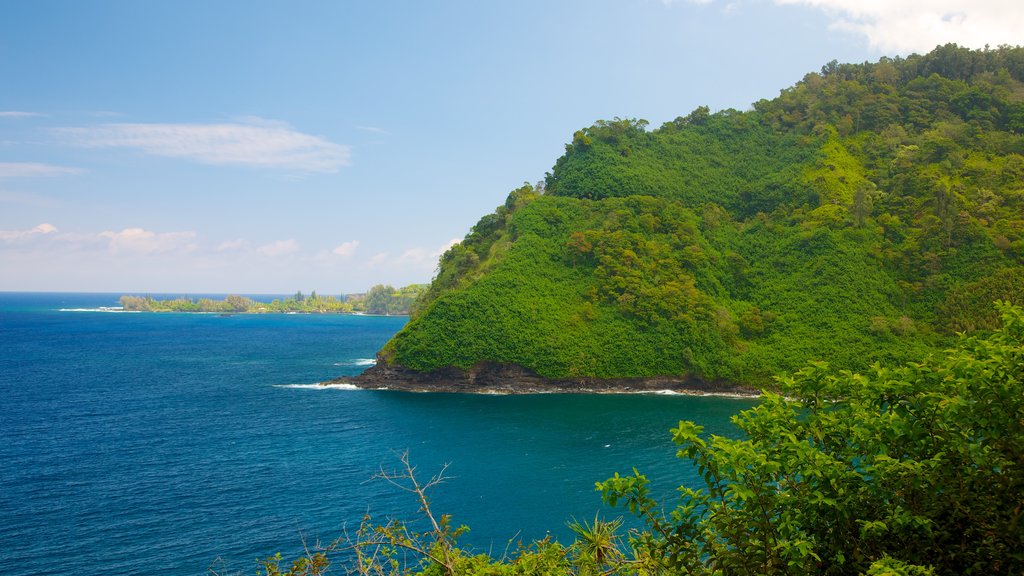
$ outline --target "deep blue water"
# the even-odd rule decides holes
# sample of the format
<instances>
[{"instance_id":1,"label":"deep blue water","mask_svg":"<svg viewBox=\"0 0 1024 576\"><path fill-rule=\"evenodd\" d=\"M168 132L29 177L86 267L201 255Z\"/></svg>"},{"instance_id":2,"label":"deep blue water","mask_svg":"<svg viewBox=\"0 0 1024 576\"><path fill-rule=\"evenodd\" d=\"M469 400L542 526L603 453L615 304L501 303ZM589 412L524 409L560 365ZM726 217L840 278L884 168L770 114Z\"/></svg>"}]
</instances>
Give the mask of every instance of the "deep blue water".
<instances>
[{"instance_id":1,"label":"deep blue water","mask_svg":"<svg viewBox=\"0 0 1024 576\"><path fill-rule=\"evenodd\" d=\"M500 554L510 538L567 537L566 520L623 513L602 507L593 483L636 466L652 478L655 491L670 497L674 485L696 478L689 466L676 460L667 430L681 419L695 419L713 433L736 434L727 419L753 401L654 395L545 395L505 396L398 393L303 387L338 375L354 375L405 322L404 318L346 316L157 314L59 311L116 305L117 294L0 294L0 574L202 574L219 557L218 569L253 574L257 556L298 553L302 538L330 540L353 528L366 511L380 518L415 516L416 503L372 475L397 463L395 452L407 450L423 476L433 474L446 462L452 478L434 492L434 508L473 528L464 543Z\"/></svg>"}]
</instances>

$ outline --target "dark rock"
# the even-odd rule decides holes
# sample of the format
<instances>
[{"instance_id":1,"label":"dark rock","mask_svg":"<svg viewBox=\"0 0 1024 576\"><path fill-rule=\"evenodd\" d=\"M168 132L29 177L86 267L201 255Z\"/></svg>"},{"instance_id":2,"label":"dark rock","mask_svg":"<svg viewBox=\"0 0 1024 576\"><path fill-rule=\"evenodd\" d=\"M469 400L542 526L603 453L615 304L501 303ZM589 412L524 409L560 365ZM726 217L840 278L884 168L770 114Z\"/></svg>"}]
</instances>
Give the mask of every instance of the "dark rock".
<instances>
[{"instance_id":1,"label":"dark rock","mask_svg":"<svg viewBox=\"0 0 1024 576\"><path fill-rule=\"evenodd\" d=\"M709 381L691 376L664 376L644 378L610 378L549 379L519 365L488 362L479 363L468 370L452 367L429 372L420 372L395 364L389 364L379 359L377 364L355 377L339 378L323 384L349 383L365 389L425 392L522 394L535 393L637 393L667 391L684 394L758 396L759 390L723 381Z\"/></svg>"}]
</instances>

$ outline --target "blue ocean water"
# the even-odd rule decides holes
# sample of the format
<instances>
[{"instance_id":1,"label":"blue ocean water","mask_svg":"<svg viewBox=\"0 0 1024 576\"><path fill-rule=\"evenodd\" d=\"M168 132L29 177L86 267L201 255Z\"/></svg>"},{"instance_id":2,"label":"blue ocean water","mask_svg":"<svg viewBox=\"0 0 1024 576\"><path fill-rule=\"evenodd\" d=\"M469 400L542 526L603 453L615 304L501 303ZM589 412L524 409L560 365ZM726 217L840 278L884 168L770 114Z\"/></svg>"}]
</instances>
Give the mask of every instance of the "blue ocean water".
<instances>
[{"instance_id":1,"label":"blue ocean water","mask_svg":"<svg viewBox=\"0 0 1024 576\"><path fill-rule=\"evenodd\" d=\"M603 508L593 483L636 466L651 477L655 492L670 497L676 484L697 478L687 465L676 460L667 430L681 419L695 419L714 433L735 435L728 417L753 404L748 400L652 395L547 395L501 396L377 392L309 386L334 376L359 374L385 341L403 326L405 318L356 316L159 314L66 311L116 305L117 294L0 294L0 574L204 574L214 561L219 572L254 573L257 557L298 554L303 542L337 538L368 512L381 519L414 517L417 507L411 498L372 476L397 464L396 453L406 450L422 475L430 476L448 462L451 479L434 491L434 508L473 528L464 543L500 555L512 538L568 537L567 519L621 515L622 511Z\"/></svg>"}]
</instances>

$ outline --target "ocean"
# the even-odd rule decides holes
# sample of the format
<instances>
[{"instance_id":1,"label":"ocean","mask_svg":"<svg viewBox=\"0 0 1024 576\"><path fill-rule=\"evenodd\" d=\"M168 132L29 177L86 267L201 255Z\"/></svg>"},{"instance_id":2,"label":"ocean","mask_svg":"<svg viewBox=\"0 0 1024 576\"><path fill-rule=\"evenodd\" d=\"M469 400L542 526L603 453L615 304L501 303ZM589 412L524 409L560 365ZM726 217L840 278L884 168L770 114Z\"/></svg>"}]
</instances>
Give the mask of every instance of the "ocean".
<instances>
[{"instance_id":1,"label":"ocean","mask_svg":"<svg viewBox=\"0 0 1024 576\"><path fill-rule=\"evenodd\" d=\"M448 480L432 492L432 509L472 528L461 542L475 550L500 555L512 541L553 537L569 541L568 520L624 516L625 511L603 506L593 483L636 468L651 477L654 492L671 503L676 485L698 482L694 469L676 458L668 431L681 419L697 420L710 434L737 435L729 417L754 404L755 400L667 395L524 395L520 396L421 394L315 386L329 378L357 374L373 361L374 353L407 322L403 317L286 314L221 316L210 314L99 312L99 307L117 306L117 294L0 294L0 573L11 575L52 574L155 574L254 573L258 557L299 554L304 542L329 541L355 529L366 512L379 520L416 518L417 502L374 475L398 467L398 455L406 451L423 479L447 466Z\"/></svg>"}]
</instances>

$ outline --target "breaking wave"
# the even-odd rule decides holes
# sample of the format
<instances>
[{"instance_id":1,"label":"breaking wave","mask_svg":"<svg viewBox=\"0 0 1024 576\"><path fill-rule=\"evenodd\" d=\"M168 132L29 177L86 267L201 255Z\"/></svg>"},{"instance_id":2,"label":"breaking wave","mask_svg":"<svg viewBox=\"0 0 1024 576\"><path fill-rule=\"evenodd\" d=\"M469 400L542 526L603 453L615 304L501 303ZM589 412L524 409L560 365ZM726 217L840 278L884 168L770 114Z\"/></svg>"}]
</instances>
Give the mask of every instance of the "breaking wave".
<instances>
[{"instance_id":1,"label":"breaking wave","mask_svg":"<svg viewBox=\"0 0 1024 576\"><path fill-rule=\"evenodd\" d=\"M339 366L370 366L376 364L376 360L372 358L358 358L356 359L335 363L332 365Z\"/></svg>"},{"instance_id":2,"label":"breaking wave","mask_svg":"<svg viewBox=\"0 0 1024 576\"><path fill-rule=\"evenodd\" d=\"M273 385L277 388L303 389L318 390L325 390L329 389L336 390L360 390L357 386L347 383L334 383L330 384L324 383L315 383L313 384L293 384Z\"/></svg>"}]
</instances>

